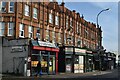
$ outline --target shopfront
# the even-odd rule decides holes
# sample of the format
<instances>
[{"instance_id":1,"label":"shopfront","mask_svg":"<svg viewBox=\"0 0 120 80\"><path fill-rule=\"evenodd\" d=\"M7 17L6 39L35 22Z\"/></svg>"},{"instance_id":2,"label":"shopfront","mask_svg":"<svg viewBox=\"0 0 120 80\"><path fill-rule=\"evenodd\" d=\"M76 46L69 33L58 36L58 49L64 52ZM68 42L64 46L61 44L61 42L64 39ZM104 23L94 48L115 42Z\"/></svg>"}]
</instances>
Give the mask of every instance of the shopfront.
<instances>
[{"instance_id":1,"label":"shopfront","mask_svg":"<svg viewBox=\"0 0 120 80\"><path fill-rule=\"evenodd\" d=\"M63 46L65 47L60 47L59 58L58 56L58 61L59 69L58 67L59 72L63 72L70 73L72 72L72 66L73 60L72 62L73 58L73 47L71 46Z\"/></svg>"},{"instance_id":2,"label":"shopfront","mask_svg":"<svg viewBox=\"0 0 120 80\"><path fill-rule=\"evenodd\" d=\"M83 49L76 48L72 46L64 46L66 47L62 47L60 48L59 59L58 57L59 61L59 72L73 73L72 72L73 67L74 69L74 73L84 73L85 71L86 56L86 51L87 50ZM71 66L74 64L74 67ZM74 60L73 58L74 55Z\"/></svg>"},{"instance_id":3,"label":"shopfront","mask_svg":"<svg viewBox=\"0 0 120 80\"><path fill-rule=\"evenodd\" d=\"M48 42L36 41L32 41L32 45L31 56L31 74L34 75L36 74L37 70L36 69L38 61L42 62L41 63L41 66L42 74L56 74L58 71L58 55L59 49L53 44Z\"/></svg>"},{"instance_id":4,"label":"shopfront","mask_svg":"<svg viewBox=\"0 0 120 80\"><path fill-rule=\"evenodd\" d=\"M86 72L92 72L94 69L93 56L93 55L92 51L88 51L86 52L87 54L86 59L87 57L86 64L86 70L87 68Z\"/></svg>"},{"instance_id":5,"label":"shopfront","mask_svg":"<svg viewBox=\"0 0 120 80\"><path fill-rule=\"evenodd\" d=\"M75 61L74 66L74 73L84 73L85 72L86 58L86 50L84 49L75 48L75 59L74 63Z\"/></svg>"}]
</instances>

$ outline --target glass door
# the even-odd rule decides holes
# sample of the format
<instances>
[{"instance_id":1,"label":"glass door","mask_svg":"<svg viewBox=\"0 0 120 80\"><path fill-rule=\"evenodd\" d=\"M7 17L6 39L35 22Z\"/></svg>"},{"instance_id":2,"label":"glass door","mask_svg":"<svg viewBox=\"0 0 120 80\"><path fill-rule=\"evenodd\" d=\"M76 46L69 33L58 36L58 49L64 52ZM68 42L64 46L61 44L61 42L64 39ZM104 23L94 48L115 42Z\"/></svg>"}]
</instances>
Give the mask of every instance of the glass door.
<instances>
[{"instance_id":1,"label":"glass door","mask_svg":"<svg viewBox=\"0 0 120 80\"><path fill-rule=\"evenodd\" d=\"M41 54L41 68L43 75L44 73L47 74L48 72L48 55L46 54Z\"/></svg>"},{"instance_id":2,"label":"glass door","mask_svg":"<svg viewBox=\"0 0 120 80\"><path fill-rule=\"evenodd\" d=\"M49 74L54 74L55 72L55 56L54 55L50 55L49 62Z\"/></svg>"}]
</instances>

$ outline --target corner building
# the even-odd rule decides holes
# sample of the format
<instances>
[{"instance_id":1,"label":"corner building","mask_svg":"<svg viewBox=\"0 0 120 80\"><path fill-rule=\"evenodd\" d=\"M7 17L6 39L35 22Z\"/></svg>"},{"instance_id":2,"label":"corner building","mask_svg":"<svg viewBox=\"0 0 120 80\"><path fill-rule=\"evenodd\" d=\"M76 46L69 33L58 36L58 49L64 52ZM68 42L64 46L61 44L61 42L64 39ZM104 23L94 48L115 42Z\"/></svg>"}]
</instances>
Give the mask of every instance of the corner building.
<instances>
[{"instance_id":1,"label":"corner building","mask_svg":"<svg viewBox=\"0 0 120 80\"><path fill-rule=\"evenodd\" d=\"M43 74L55 74L59 72L72 72L76 73L81 72L86 72L87 70L86 64L87 62L86 56L88 51L86 50L91 50L89 51L95 50L97 45L98 45L98 39L97 34L98 29L97 29L95 24L87 21L85 20L83 15L81 15L74 10L72 11L65 7L65 3L63 2L59 5L57 1L53 2L48 1L46 2L0 2L1 9L0 12L1 12L0 17L0 36L2 37L2 41L3 45L2 44L3 50L3 66L7 66L3 68L3 73L19 73L23 75L27 75L27 72L31 73L28 75L34 75L35 73L35 68L39 60L40 62L41 60L41 65ZM7 49L9 51L4 51ZM93 68L93 64L91 68ZM10 43L12 42L13 44ZM10 56L5 56L8 55Z\"/></svg>"}]
</instances>

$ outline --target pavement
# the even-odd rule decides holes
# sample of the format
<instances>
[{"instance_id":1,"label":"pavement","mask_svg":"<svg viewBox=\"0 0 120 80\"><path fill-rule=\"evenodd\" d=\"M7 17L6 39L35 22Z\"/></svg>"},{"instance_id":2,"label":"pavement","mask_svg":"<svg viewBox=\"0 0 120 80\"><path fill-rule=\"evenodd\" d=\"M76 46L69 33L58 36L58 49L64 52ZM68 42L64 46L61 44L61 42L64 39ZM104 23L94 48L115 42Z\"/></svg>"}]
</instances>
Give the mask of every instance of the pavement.
<instances>
[{"instance_id":1,"label":"pavement","mask_svg":"<svg viewBox=\"0 0 120 80\"><path fill-rule=\"evenodd\" d=\"M98 79L98 75L100 77L102 75L109 74L115 71L113 70L109 70L107 71L98 71L83 73L61 73L54 75L46 75L36 76L38 77L34 76L28 77L21 76L17 76L3 75L2 80L75 80L73 79L78 80L95 80L93 79L98 80L97 77ZM102 78L101 80L103 80Z\"/></svg>"}]
</instances>

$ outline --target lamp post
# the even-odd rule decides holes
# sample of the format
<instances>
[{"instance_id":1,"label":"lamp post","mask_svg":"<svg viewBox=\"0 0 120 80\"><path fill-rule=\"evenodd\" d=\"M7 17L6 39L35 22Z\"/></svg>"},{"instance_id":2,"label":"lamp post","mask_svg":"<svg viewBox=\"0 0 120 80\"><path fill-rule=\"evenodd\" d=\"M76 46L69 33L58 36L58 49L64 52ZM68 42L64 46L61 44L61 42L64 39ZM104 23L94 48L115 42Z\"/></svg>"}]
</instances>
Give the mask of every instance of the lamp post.
<instances>
[{"instance_id":1,"label":"lamp post","mask_svg":"<svg viewBox=\"0 0 120 80\"><path fill-rule=\"evenodd\" d=\"M97 15L97 27L99 27L98 20L99 15L103 12L106 11L111 10L108 8L106 9L104 9L100 11Z\"/></svg>"},{"instance_id":2,"label":"lamp post","mask_svg":"<svg viewBox=\"0 0 120 80\"><path fill-rule=\"evenodd\" d=\"M98 37L98 48L99 60L99 70L101 70L101 61L100 57L101 49L101 28L99 28L98 19L99 16L102 12L107 11L110 9L108 8L106 9L104 9L100 11L97 15L97 24L98 32L97 30L98 35L97 33Z\"/></svg>"}]
</instances>

